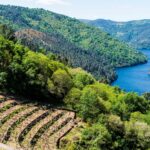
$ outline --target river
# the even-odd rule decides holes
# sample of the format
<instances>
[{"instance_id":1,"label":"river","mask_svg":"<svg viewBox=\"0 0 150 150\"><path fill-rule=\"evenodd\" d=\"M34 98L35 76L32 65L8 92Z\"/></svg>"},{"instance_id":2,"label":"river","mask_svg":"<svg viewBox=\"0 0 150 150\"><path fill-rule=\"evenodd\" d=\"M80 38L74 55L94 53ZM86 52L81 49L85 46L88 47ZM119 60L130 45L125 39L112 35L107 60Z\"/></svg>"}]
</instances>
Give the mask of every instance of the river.
<instances>
[{"instance_id":1,"label":"river","mask_svg":"<svg viewBox=\"0 0 150 150\"><path fill-rule=\"evenodd\" d=\"M122 89L123 89L128 92L135 92L139 94L142 94L146 92L150 92L150 50L142 50L142 51L148 58L148 63L140 65L129 67L120 68L116 70L118 75L118 79L114 82L111 84L114 86L118 86Z\"/></svg>"}]
</instances>

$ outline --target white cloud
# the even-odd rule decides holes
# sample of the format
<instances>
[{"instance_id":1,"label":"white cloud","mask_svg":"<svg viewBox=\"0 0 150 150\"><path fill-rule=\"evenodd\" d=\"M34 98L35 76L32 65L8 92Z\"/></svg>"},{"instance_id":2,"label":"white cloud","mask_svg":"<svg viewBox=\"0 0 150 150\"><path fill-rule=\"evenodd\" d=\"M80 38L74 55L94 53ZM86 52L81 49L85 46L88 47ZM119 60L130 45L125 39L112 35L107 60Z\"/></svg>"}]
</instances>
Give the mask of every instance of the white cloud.
<instances>
[{"instance_id":1,"label":"white cloud","mask_svg":"<svg viewBox=\"0 0 150 150\"><path fill-rule=\"evenodd\" d=\"M37 3L43 5L55 5L53 4L62 5L70 5L70 3L68 1L64 0L37 0Z\"/></svg>"}]
</instances>

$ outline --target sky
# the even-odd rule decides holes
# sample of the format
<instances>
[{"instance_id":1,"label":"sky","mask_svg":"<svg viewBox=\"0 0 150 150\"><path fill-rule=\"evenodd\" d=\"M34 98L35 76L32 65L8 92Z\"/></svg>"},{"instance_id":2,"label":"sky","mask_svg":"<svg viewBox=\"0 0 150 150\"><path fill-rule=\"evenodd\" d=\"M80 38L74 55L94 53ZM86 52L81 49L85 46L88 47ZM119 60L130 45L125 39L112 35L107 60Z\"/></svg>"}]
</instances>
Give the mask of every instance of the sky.
<instances>
[{"instance_id":1,"label":"sky","mask_svg":"<svg viewBox=\"0 0 150 150\"><path fill-rule=\"evenodd\" d=\"M79 19L93 19L91 20L98 19L109 19L117 21L126 21L133 20L146 19L150 19L150 0L0 0L0 4L7 4L20 6L24 6L32 8L42 8L55 12L62 14Z\"/></svg>"}]
</instances>

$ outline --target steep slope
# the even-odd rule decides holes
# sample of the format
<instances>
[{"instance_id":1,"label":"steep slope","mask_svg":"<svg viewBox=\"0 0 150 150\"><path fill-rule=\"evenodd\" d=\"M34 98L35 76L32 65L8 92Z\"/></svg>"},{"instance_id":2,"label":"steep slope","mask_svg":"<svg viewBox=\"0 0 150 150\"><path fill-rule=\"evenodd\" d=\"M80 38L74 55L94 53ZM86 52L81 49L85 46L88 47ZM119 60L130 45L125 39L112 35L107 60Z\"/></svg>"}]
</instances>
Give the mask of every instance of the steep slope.
<instances>
[{"instance_id":1,"label":"steep slope","mask_svg":"<svg viewBox=\"0 0 150 150\"><path fill-rule=\"evenodd\" d=\"M24 99L23 101L20 97L20 99L22 103L19 103L14 96L14 100L16 103L16 105L9 108L9 104L0 108L0 116L1 114L0 120L1 122L0 127L0 149L9 150L13 150L17 149L24 150L26 149L31 150L31 149L38 150L43 150L43 148L46 150L56 150L58 145L58 141L65 135L74 127L76 119L75 114L74 112L65 110L55 107L49 107L48 108L46 104L36 106L36 102L35 104L30 102L23 103ZM1 102L0 106L4 103L11 101L9 97L3 97L7 100ZM7 146L2 144L1 143L4 143L10 146L10 147ZM52 140L49 143L48 140ZM4 109L3 113L1 111ZM33 143L34 140L34 145ZM42 141L41 143L39 142Z\"/></svg>"},{"instance_id":2,"label":"steep slope","mask_svg":"<svg viewBox=\"0 0 150 150\"><path fill-rule=\"evenodd\" d=\"M127 66L145 62L146 58L141 53L136 51L130 47L112 38L111 36L104 32L94 27L93 27L86 25L75 19L71 18L48 11L41 9L30 9L21 7L9 6L5 6L1 5L0 8L0 18L1 18L0 22L3 23L10 24L14 29L19 30L27 28L31 28L36 30L50 34L59 34L67 40L83 50L81 51L90 52L97 52L98 58L102 69L100 75L100 80L104 80L108 82L112 80L115 77L111 77L111 78L107 76L107 74L111 74L114 76L114 72L110 71L109 69L111 65L115 67ZM90 72L93 72L93 70L99 70L99 66L96 65L91 68ZM92 62L90 61L86 64L91 64ZM99 76L96 72L96 76L98 77ZM82 64L78 64L81 66L82 68ZM89 70L85 68L85 69L89 71Z\"/></svg>"},{"instance_id":3,"label":"steep slope","mask_svg":"<svg viewBox=\"0 0 150 150\"><path fill-rule=\"evenodd\" d=\"M1 142L18 149L47 150L54 150L58 148L66 150L70 149L74 150L79 149L93 149L97 150L102 149L136 149L146 150L150 148L150 113L149 92L140 97L135 93L127 93L116 87L112 87L108 85L101 83L93 78L93 76L80 68L72 69L50 57L38 52L35 52L17 43L0 36L0 91L5 91L0 97L0 144ZM19 97L9 96L8 92L15 94L25 95L23 99ZM77 113L78 118L75 117ZM35 99L31 99L32 96Z\"/></svg>"},{"instance_id":4,"label":"steep slope","mask_svg":"<svg viewBox=\"0 0 150 150\"><path fill-rule=\"evenodd\" d=\"M48 34L31 29L26 29L18 31L15 34L15 36L22 44L27 46L36 51L38 49L45 49L57 55L62 61L67 63L69 66L76 67L81 67L89 72L90 72L96 77L99 79L103 77L107 77L109 81L110 80L114 80L115 78L115 74L113 70L113 66L111 65L107 65L107 60L103 59L103 56L99 55L98 52L94 51L87 51L79 47L78 47L67 40L62 36L58 34L54 34L52 33ZM100 60L104 60L102 62L98 61ZM105 71L108 70L110 71Z\"/></svg>"},{"instance_id":5,"label":"steep slope","mask_svg":"<svg viewBox=\"0 0 150 150\"><path fill-rule=\"evenodd\" d=\"M141 20L125 22L117 22L109 20L97 19L99 20L88 21L84 20L80 20L88 24L92 25L96 27L98 27L103 30L109 33L115 37L123 41L128 43L136 48L141 49L150 49L150 20Z\"/></svg>"}]
</instances>

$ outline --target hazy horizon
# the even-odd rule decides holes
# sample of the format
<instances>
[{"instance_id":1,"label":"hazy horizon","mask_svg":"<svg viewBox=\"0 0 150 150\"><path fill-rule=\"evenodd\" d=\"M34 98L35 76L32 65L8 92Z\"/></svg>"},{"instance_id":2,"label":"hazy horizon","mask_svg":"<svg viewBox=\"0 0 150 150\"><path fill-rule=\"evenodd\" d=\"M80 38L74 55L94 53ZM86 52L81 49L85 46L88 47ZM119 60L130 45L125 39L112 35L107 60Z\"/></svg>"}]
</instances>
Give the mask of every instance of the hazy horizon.
<instances>
[{"instance_id":1,"label":"hazy horizon","mask_svg":"<svg viewBox=\"0 0 150 150\"><path fill-rule=\"evenodd\" d=\"M89 1L81 0L83 1L75 0L39 0L35 1L31 0L0 0L0 4L7 5L11 5L27 7L32 8L41 8L52 11L56 13L57 13L69 16L74 18L81 19L93 20L100 19L110 20L122 22L127 21L137 20L150 19L150 11L149 7L150 5L150 1L146 0L131 0L133 1L127 0L119 0L121 1L115 0L97 0Z\"/></svg>"}]
</instances>

